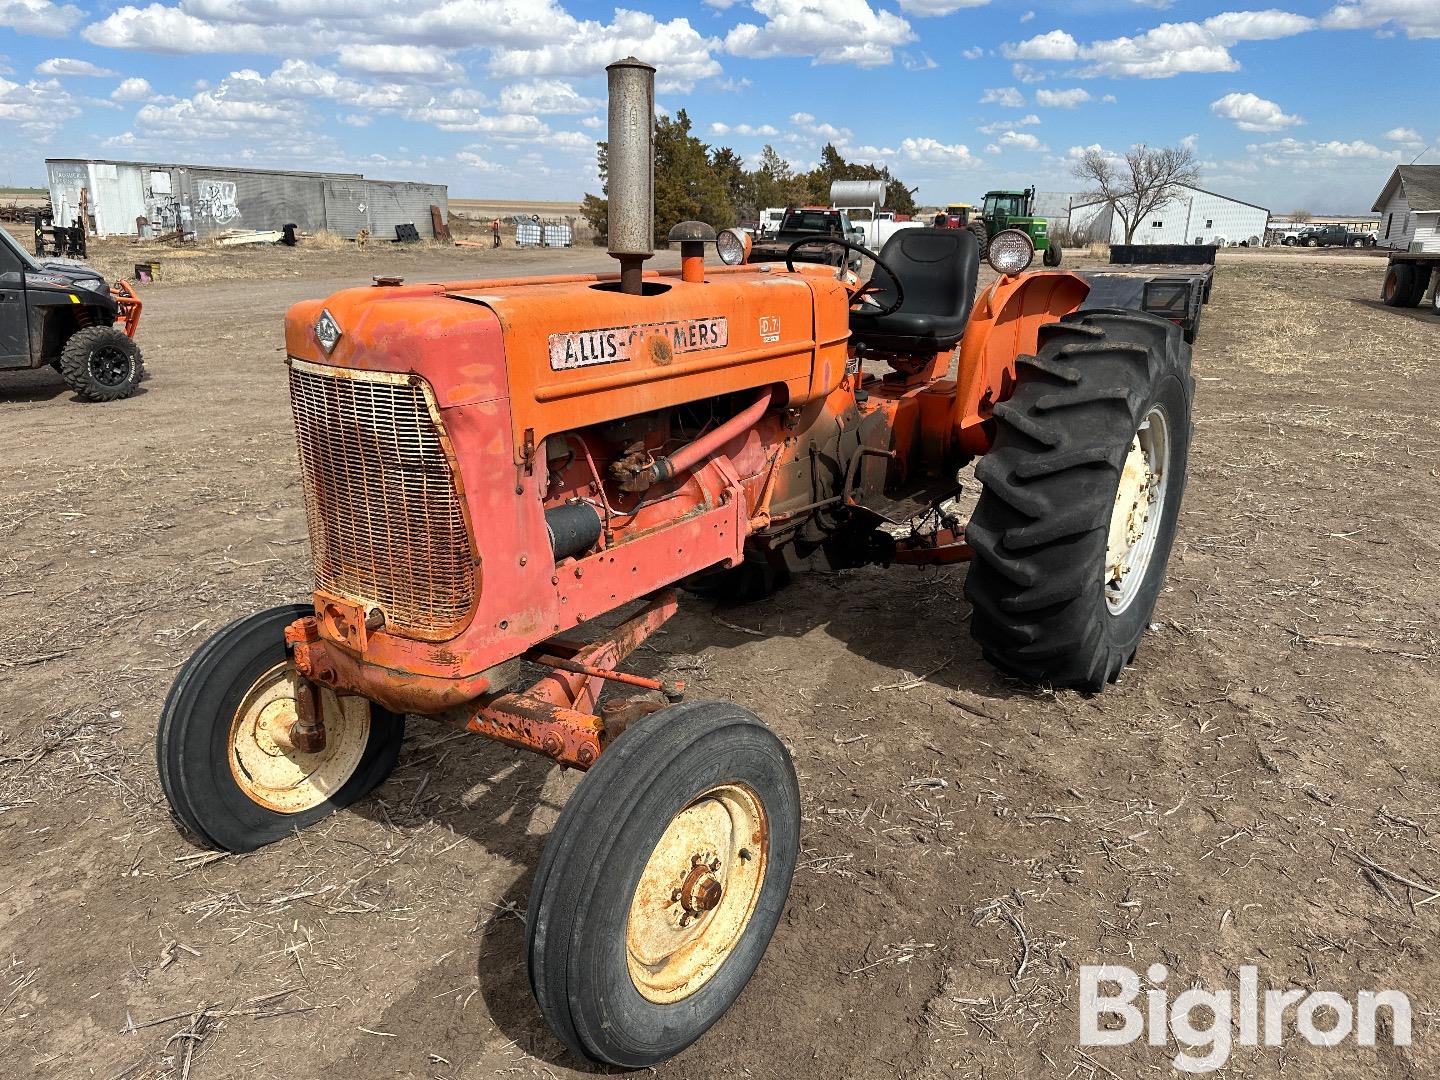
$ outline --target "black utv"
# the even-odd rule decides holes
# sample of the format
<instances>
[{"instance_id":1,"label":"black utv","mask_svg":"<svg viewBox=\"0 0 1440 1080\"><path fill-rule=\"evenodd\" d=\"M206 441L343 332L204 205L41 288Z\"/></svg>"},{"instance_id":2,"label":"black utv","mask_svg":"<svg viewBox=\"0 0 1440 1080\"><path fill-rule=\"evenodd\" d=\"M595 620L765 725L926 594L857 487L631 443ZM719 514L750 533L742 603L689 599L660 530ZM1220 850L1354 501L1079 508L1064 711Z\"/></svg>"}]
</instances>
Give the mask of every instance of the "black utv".
<instances>
[{"instance_id":1,"label":"black utv","mask_svg":"<svg viewBox=\"0 0 1440 1080\"><path fill-rule=\"evenodd\" d=\"M119 281L113 289L97 271L78 263L62 260L37 261L4 229L0 227L0 371L35 369L47 364L55 368L82 401L109 401L127 397L137 389L143 374L142 354L133 339L140 320L141 303L127 284Z\"/></svg>"}]
</instances>

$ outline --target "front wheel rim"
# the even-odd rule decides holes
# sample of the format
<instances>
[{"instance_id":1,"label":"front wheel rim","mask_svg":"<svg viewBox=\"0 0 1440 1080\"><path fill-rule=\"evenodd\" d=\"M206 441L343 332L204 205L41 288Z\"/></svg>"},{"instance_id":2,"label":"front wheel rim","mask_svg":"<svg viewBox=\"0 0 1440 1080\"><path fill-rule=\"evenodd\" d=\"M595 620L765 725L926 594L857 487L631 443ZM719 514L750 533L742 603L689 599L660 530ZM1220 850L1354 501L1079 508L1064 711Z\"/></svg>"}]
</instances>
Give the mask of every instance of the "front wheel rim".
<instances>
[{"instance_id":1,"label":"front wheel rim","mask_svg":"<svg viewBox=\"0 0 1440 1080\"><path fill-rule=\"evenodd\" d=\"M103 346L92 353L89 362L90 373L96 381L107 387L116 387L124 384L130 376L130 361L122 349L114 346Z\"/></svg>"},{"instance_id":2,"label":"front wheel rim","mask_svg":"<svg viewBox=\"0 0 1440 1080\"><path fill-rule=\"evenodd\" d=\"M317 753L307 753L281 745L276 736L298 720L294 670L288 662L281 662L264 673L252 686L233 716L226 746L231 773L242 793L261 806L281 814L299 814L332 798L355 773L369 743L371 716L370 701L356 696L340 697L327 688L315 686L316 711L324 726L325 743Z\"/></svg>"},{"instance_id":3,"label":"front wheel rim","mask_svg":"<svg viewBox=\"0 0 1440 1080\"><path fill-rule=\"evenodd\" d=\"M1103 579L1106 604L1112 615L1119 615L1129 608L1141 591L1153 561L1162 523L1170 472L1171 440L1168 420L1162 407L1157 402L1147 411L1132 441L1124 462L1110 522Z\"/></svg>"},{"instance_id":4,"label":"front wheel rim","mask_svg":"<svg viewBox=\"0 0 1440 1080\"><path fill-rule=\"evenodd\" d=\"M758 795L747 784L727 783L707 790L672 819L649 857L633 896L626 927L627 970L641 997L656 1004L672 1004L694 995L712 978L737 947L756 908L765 878L770 842L768 817Z\"/></svg>"}]
</instances>

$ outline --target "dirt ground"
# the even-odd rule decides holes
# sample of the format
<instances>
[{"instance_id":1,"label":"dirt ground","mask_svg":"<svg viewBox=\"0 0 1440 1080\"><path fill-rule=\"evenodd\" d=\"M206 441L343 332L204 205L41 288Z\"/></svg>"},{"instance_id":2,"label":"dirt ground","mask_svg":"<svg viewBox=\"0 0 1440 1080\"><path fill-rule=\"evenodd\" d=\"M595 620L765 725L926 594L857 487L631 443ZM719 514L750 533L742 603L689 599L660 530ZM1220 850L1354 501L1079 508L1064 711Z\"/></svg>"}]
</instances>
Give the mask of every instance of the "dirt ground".
<instances>
[{"instance_id":1,"label":"dirt ground","mask_svg":"<svg viewBox=\"0 0 1440 1080\"><path fill-rule=\"evenodd\" d=\"M633 667L686 678L693 696L729 698L758 711L792 747L804 794L803 853L786 914L755 979L728 1016L692 1049L655 1072L662 1077L1031 1078L1132 1080L1170 1074L1171 1046L1079 1047L1077 969L1086 964L1167 965L1170 989L1235 987L1240 965L1258 965L1262 989L1403 990L1414 1004L1414 1046L1318 1049L1293 1036L1281 1048L1235 1048L1225 1077L1434 1077L1440 1070L1437 1036L1440 857L1440 690L1436 677L1440 613L1440 321L1379 306L1380 263L1284 253L1223 259L1195 355L1198 397L1189 489L1168 584L1136 666L1102 696L1037 692L995 674L968 638L962 568L810 574L765 604L727 608L692 599ZM236 617L307 594L306 543L282 363L281 316L287 304L392 270L411 278L605 267L603 252L422 251L263 256L270 276L148 287L141 335L151 376L137 397L111 405L79 405L49 370L0 381L0 816L0 1077L337 1079L569 1076L584 1070L548 1033L529 994L521 915L545 836L578 778L521 753L414 719L398 770L371 798L302 836L241 858L194 849L172 825L155 774L151 739L172 676L206 636Z\"/></svg>"}]
</instances>

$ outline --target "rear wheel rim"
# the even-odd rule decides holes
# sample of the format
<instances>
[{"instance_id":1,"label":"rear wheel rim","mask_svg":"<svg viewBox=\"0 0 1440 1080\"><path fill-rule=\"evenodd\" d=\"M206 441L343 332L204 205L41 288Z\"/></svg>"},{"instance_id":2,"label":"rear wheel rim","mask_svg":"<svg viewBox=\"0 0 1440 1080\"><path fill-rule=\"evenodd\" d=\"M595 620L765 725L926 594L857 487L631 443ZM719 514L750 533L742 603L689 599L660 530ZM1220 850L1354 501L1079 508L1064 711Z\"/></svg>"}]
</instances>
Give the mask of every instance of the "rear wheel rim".
<instances>
[{"instance_id":1,"label":"rear wheel rim","mask_svg":"<svg viewBox=\"0 0 1440 1080\"><path fill-rule=\"evenodd\" d=\"M117 346L106 345L95 349L89 357L89 370L92 377L97 382L108 387L116 387L124 384L130 376L130 360L123 350Z\"/></svg>"},{"instance_id":2,"label":"rear wheel rim","mask_svg":"<svg viewBox=\"0 0 1440 1080\"><path fill-rule=\"evenodd\" d=\"M281 662L264 673L249 690L232 718L227 745L231 774L239 788L249 799L277 813L297 814L313 808L333 797L356 772L369 741L371 717L370 701L356 696L338 697L331 689L315 686L317 710L325 730L325 746L317 753L306 753L280 745L276 736L298 720L293 669L288 662Z\"/></svg>"},{"instance_id":3,"label":"rear wheel rim","mask_svg":"<svg viewBox=\"0 0 1440 1080\"><path fill-rule=\"evenodd\" d=\"M761 895L768 861L770 840L768 817L757 794L746 784L734 783L715 786L690 803L670 822L646 863L633 897L626 926L627 970L636 989L648 1002L671 1005L695 994L712 978L740 943Z\"/></svg>"},{"instance_id":4,"label":"rear wheel rim","mask_svg":"<svg viewBox=\"0 0 1440 1080\"><path fill-rule=\"evenodd\" d=\"M1162 407L1157 402L1148 410L1137 431L1124 461L1110 523L1103 579L1106 603L1111 614L1119 615L1129 608L1141 591L1149 573L1161 527L1170 472L1171 440L1168 420Z\"/></svg>"}]
</instances>

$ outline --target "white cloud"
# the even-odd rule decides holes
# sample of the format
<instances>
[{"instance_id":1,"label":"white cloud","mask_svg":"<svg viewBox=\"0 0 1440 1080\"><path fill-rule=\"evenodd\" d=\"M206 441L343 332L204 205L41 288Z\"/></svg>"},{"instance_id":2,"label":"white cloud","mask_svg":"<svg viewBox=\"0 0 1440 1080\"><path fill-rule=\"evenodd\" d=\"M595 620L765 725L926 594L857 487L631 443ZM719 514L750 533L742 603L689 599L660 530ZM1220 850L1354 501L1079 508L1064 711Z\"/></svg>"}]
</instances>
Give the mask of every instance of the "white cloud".
<instances>
[{"instance_id":1,"label":"white cloud","mask_svg":"<svg viewBox=\"0 0 1440 1080\"><path fill-rule=\"evenodd\" d=\"M1017 80L1026 84L1032 84L1045 81L1048 75L1039 71L1029 64L1017 61L1011 64L1011 75Z\"/></svg>"},{"instance_id":2,"label":"white cloud","mask_svg":"<svg viewBox=\"0 0 1440 1080\"><path fill-rule=\"evenodd\" d=\"M899 154L907 160L923 164L933 164L964 167L976 165L979 161L964 144L945 144L927 136L920 138L905 138L900 143Z\"/></svg>"},{"instance_id":3,"label":"white cloud","mask_svg":"<svg viewBox=\"0 0 1440 1080\"><path fill-rule=\"evenodd\" d=\"M1028 10L1019 17L1019 23L1024 24L1034 20L1036 14L1034 10Z\"/></svg>"},{"instance_id":4,"label":"white cloud","mask_svg":"<svg viewBox=\"0 0 1440 1080\"><path fill-rule=\"evenodd\" d=\"M600 102L580 95L571 84L558 80L534 80L529 82L512 84L504 88L500 95L499 110L506 113L545 114L573 115L592 112L600 106Z\"/></svg>"},{"instance_id":5,"label":"white cloud","mask_svg":"<svg viewBox=\"0 0 1440 1080\"><path fill-rule=\"evenodd\" d=\"M1026 132L1007 131L1000 136L997 141L1001 147L1012 147L1029 151L1042 151L1047 149L1036 135Z\"/></svg>"},{"instance_id":6,"label":"white cloud","mask_svg":"<svg viewBox=\"0 0 1440 1080\"><path fill-rule=\"evenodd\" d=\"M974 46L963 49L961 52L962 57L967 60L973 60L978 59L984 55L985 51L983 47L979 46Z\"/></svg>"},{"instance_id":7,"label":"white cloud","mask_svg":"<svg viewBox=\"0 0 1440 1080\"><path fill-rule=\"evenodd\" d=\"M752 60L785 56L811 56L815 64L848 63L863 67L891 64L895 47L917 39L907 20L891 12L873 10L866 0L752 0L751 8L767 20L762 26L744 22L731 29L723 41L726 52Z\"/></svg>"},{"instance_id":8,"label":"white cloud","mask_svg":"<svg viewBox=\"0 0 1440 1080\"><path fill-rule=\"evenodd\" d=\"M393 75L425 80L454 81L464 76L464 69L436 49L413 45L371 44L345 44L337 50L338 63L343 67L368 74Z\"/></svg>"},{"instance_id":9,"label":"white cloud","mask_svg":"<svg viewBox=\"0 0 1440 1080\"><path fill-rule=\"evenodd\" d=\"M1420 146L1424 141L1424 137L1415 129L1401 126L1385 132L1384 139L1406 145Z\"/></svg>"},{"instance_id":10,"label":"white cloud","mask_svg":"<svg viewBox=\"0 0 1440 1080\"><path fill-rule=\"evenodd\" d=\"M1002 46L1002 54L1010 59L1051 60L1072 60L1079 56L1079 45L1075 38L1065 31L1057 29L1031 38L1017 44Z\"/></svg>"},{"instance_id":11,"label":"white cloud","mask_svg":"<svg viewBox=\"0 0 1440 1080\"><path fill-rule=\"evenodd\" d=\"M1056 90L1040 89L1036 91L1035 102L1037 106L1070 109L1091 100L1091 95L1084 89L1079 87L1063 90Z\"/></svg>"},{"instance_id":12,"label":"white cloud","mask_svg":"<svg viewBox=\"0 0 1440 1080\"><path fill-rule=\"evenodd\" d=\"M1370 163L1377 161L1399 161L1399 151L1384 150L1367 141L1358 139L1347 142L1337 140L1323 141L1303 141L1287 137L1274 141L1247 146L1250 153L1261 154L1261 163L1273 166L1280 165L1301 166L1305 168L1334 168L1352 167L1374 168Z\"/></svg>"},{"instance_id":13,"label":"white cloud","mask_svg":"<svg viewBox=\"0 0 1440 1080\"><path fill-rule=\"evenodd\" d=\"M1232 92L1211 103L1210 110L1215 116L1232 121L1241 131L1264 132L1276 131L1303 123L1303 119L1297 115L1286 114L1278 104L1251 93Z\"/></svg>"},{"instance_id":14,"label":"white cloud","mask_svg":"<svg viewBox=\"0 0 1440 1080\"><path fill-rule=\"evenodd\" d=\"M23 84L0 77L0 122L7 121L18 122L24 125L35 125L34 133L40 134L58 127L64 121L72 118L81 112L74 98L54 78L43 81L31 80Z\"/></svg>"},{"instance_id":15,"label":"white cloud","mask_svg":"<svg viewBox=\"0 0 1440 1080\"><path fill-rule=\"evenodd\" d=\"M980 104L995 104L1013 108L1023 108L1026 104L1025 96L1015 87L1004 87L1002 88L986 88L980 100Z\"/></svg>"},{"instance_id":16,"label":"white cloud","mask_svg":"<svg viewBox=\"0 0 1440 1080\"><path fill-rule=\"evenodd\" d=\"M122 6L102 21L87 26L82 33L83 38L93 44L114 48L136 49L159 53L182 54L214 52L269 52L274 41L262 28L254 26L220 26L157 2L143 9L128 5Z\"/></svg>"},{"instance_id":17,"label":"white cloud","mask_svg":"<svg viewBox=\"0 0 1440 1080\"><path fill-rule=\"evenodd\" d=\"M998 132L1012 130L1019 127L1039 125L1042 121L1037 114L1031 113L1017 119L997 121L991 124L983 126L977 129L986 134L994 134Z\"/></svg>"},{"instance_id":18,"label":"white cloud","mask_svg":"<svg viewBox=\"0 0 1440 1080\"><path fill-rule=\"evenodd\" d=\"M814 123L815 116L806 112L797 112L790 115L789 120L790 123L798 126L802 126Z\"/></svg>"},{"instance_id":19,"label":"white cloud","mask_svg":"<svg viewBox=\"0 0 1440 1080\"><path fill-rule=\"evenodd\" d=\"M113 90L110 96L113 100L124 102L140 101L149 98L153 93L151 85L144 77L128 77L121 81L117 87Z\"/></svg>"},{"instance_id":20,"label":"white cloud","mask_svg":"<svg viewBox=\"0 0 1440 1080\"><path fill-rule=\"evenodd\" d=\"M1349 0L1334 7L1323 17L1322 24L1328 29L1364 29L1396 27L1403 30L1409 38L1440 38L1440 5L1433 0Z\"/></svg>"},{"instance_id":21,"label":"white cloud","mask_svg":"<svg viewBox=\"0 0 1440 1080\"><path fill-rule=\"evenodd\" d=\"M1003 45L1001 52L1009 58L1063 61L1080 60L1087 63L1075 73L1082 76L1163 78L1186 72L1224 72L1239 69L1228 47L1243 41L1272 40L1292 36L1315 28L1318 24L1314 18L1274 9L1257 11L1223 12L1200 22L1163 23L1142 34L1080 44L1068 33L1060 29L1014 44ZM1407 0L1376 0L1396 4Z\"/></svg>"},{"instance_id":22,"label":"white cloud","mask_svg":"<svg viewBox=\"0 0 1440 1080\"><path fill-rule=\"evenodd\" d=\"M710 125L710 132L717 135L734 135L758 137L771 137L779 134L778 129L768 124L755 126L745 123L731 126L721 122L715 122Z\"/></svg>"},{"instance_id":23,"label":"white cloud","mask_svg":"<svg viewBox=\"0 0 1440 1080\"><path fill-rule=\"evenodd\" d=\"M920 17L930 17L945 16L962 9L978 7L988 4L990 0L899 0L899 7L908 14Z\"/></svg>"},{"instance_id":24,"label":"white cloud","mask_svg":"<svg viewBox=\"0 0 1440 1080\"><path fill-rule=\"evenodd\" d=\"M455 155L457 162L471 170L490 173L502 171L502 167L471 151L461 151Z\"/></svg>"},{"instance_id":25,"label":"white cloud","mask_svg":"<svg viewBox=\"0 0 1440 1080\"><path fill-rule=\"evenodd\" d=\"M84 15L81 9L71 4L56 4L48 0L0 0L0 27L8 27L20 33L48 36L62 36L69 33Z\"/></svg>"},{"instance_id":26,"label":"white cloud","mask_svg":"<svg viewBox=\"0 0 1440 1080\"><path fill-rule=\"evenodd\" d=\"M58 57L45 60L35 67L36 74L56 76L113 77L117 72L96 65L88 61Z\"/></svg>"},{"instance_id":27,"label":"white cloud","mask_svg":"<svg viewBox=\"0 0 1440 1080\"><path fill-rule=\"evenodd\" d=\"M494 51L490 65L491 73L502 76L597 75L618 57L632 55L658 66L657 87L662 91L689 91L699 79L718 77L723 71L711 53L720 47L720 41L702 36L684 17L662 23L647 13L616 9L613 22L607 24L591 21L578 22L566 14L557 22L545 42L530 48L508 48Z\"/></svg>"}]
</instances>

